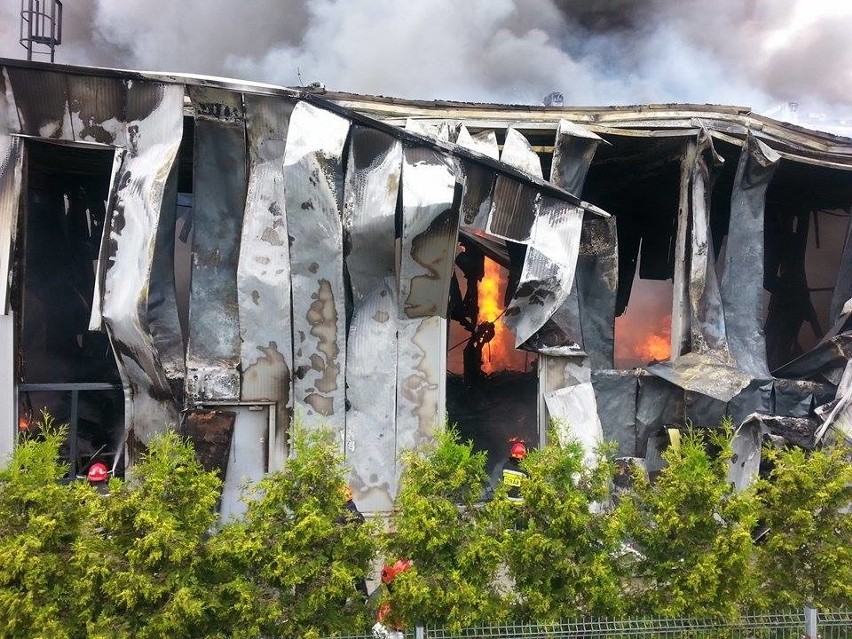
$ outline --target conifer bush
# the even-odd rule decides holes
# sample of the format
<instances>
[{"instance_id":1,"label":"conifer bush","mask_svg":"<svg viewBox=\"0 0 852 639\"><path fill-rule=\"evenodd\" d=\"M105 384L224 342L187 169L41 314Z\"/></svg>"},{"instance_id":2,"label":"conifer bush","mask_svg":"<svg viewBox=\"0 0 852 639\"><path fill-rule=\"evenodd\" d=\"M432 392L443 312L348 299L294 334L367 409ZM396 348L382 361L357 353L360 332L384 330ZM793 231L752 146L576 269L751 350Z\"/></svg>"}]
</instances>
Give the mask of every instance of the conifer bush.
<instances>
[{"instance_id":1,"label":"conifer bush","mask_svg":"<svg viewBox=\"0 0 852 639\"><path fill-rule=\"evenodd\" d=\"M759 483L762 520L768 529L764 542L758 547L761 606L770 609L799 609L806 605L820 609L835 609L852 605L852 463L852 451L843 443L808 452L797 448L765 450L773 466L769 477Z\"/></svg>"},{"instance_id":2,"label":"conifer bush","mask_svg":"<svg viewBox=\"0 0 852 639\"><path fill-rule=\"evenodd\" d=\"M369 522L360 525L347 517L344 494L346 473L340 448L328 432L309 432L297 427L294 443L296 454L290 458L282 471L269 474L252 489L244 520L226 525L217 537L216 543L234 575L223 594L233 612L230 623L235 638L255 639L259 637L319 638L364 631L372 625L363 596L357 591L357 583L368 574L376 553L377 526Z\"/></svg>"},{"instance_id":3,"label":"conifer bush","mask_svg":"<svg viewBox=\"0 0 852 639\"><path fill-rule=\"evenodd\" d=\"M644 474L636 472L633 491L624 497L616 513L639 555L631 578L624 584L634 612L648 615L735 618L751 600L754 592L753 548L752 533L758 518L758 503L752 489L737 493L727 479L728 465L733 454L732 445L733 431L730 421L725 421L720 430L708 431L691 430L682 437L680 445L669 447L662 455L667 464L652 485Z\"/></svg>"},{"instance_id":4,"label":"conifer bush","mask_svg":"<svg viewBox=\"0 0 852 639\"><path fill-rule=\"evenodd\" d=\"M472 442L462 442L454 428L441 428L436 432L434 441L404 455L405 468L386 546L388 561L404 558L412 562L413 568L396 577L389 600L392 619L401 620L409 629L417 623L458 628L483 623L493 623L505 617L507 612L497 587L497 573L503 558L502 529L496 528L488 510L479 503L488 479L485 468L486 456L484 452L474 452Z\"/></svg>"},{"instance_id":5,"label":"conifer bush","mask_svg":"<svg viewBox=\"0 0 852 639\"><path fill-rule=\"evenodd\" d=\"M108 496L89 489L87 499L92 511L75 552L75 564L81 575L75 586L76 602L85 618L87 637L109 639L151 639L171 636L190 638L216 636L221 626L218 590L221 578L210 570L216 564L211 556L210 533L217 520L216 505L221 483L214 472L205 472L197 460L192 446L170 430L149 441L148 451L134 468L131 481L110 480Z\"/></svg>"},{"instance_id":6,"label":"conifer bush","mask_svg":"<svg viewBox=\"0 0 852 639\"><path fill-rule=\"evenodd\" d=\"M554 434L543 448L532 451L521 466L529 475L521 484L522 505L515 505L502 498L502 490L498 490L491 508L503 510L504 521L511 522L506 532L504 556L515 587L514 616L519 619L546 622L587 615L604 616L622 612L623 606L618 569L622 535L619 521L610 514L608 507L614 468L611 458L611 448L602 448L596 456L596 463L591 467L584 464L585 453L581 443L575 439L560 446Z\"/></svg>"},{"instance_id":7,"label":"conifer bush","mask_svg":"<svg viewBox=\"0 0 852 639\"><path fill-rule=\"evenodd\" d=\"M49 415L43 413L38 428L41 432L38 438L22 438L7 465L0 470L0 630L0 635L9 639L31 639L38 636L47 639L73 639L86 637L85 628L79 616L80 607L72 593L81 573L72 560L75 546L90 512L86 501L79 493L83 487L66 482L69 468L59 462L59 453L67 431L57 426Z\"/></svg>"}]
</instances>

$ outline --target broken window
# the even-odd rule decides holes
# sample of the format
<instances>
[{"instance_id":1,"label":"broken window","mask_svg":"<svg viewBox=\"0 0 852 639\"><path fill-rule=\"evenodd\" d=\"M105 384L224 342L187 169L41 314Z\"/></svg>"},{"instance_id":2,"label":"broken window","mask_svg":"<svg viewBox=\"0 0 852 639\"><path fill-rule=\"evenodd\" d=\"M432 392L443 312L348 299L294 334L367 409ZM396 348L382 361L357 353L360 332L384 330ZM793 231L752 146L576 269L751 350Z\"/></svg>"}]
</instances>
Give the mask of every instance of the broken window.
<instances>
[{"instance_id":1,"label":"broken window","mask_svg":"<svg viewBox=\"0 0 852 639\"><path fill-rule=\"evenodd\" d=\"M672 297L678 205L678 189L683 140L676 138L654 138L610 137L611 146L600 146L588 173L584 196L616 216L618 237L618 287L615 313L614 368L626 369L668 359L670 354L670 340Z\"/></svg>"},{"instance_id":2,"label":"broken window","mask_svg":"<svg viewBox=\"0 0 852 639\"><path fill-rule=\"evenodd\" d=\"M124 397L113 353L106 334L88 330L94 287L96 264L103 231L113 157L113 152L55 145L27 140L26 204L19 227L18 258L14 279L17 286L13 301L17 322L16 328L19 430L32 430L44 408L60 423L68 424L68 441L62 452L63 460L69 464L72 477L85 472L91 463L99 460L121 475L123 467L120 457L123 435Z\"/></svg>"},{"instance_id":3,"label":"broken window","mask_svg":"<svg viewBox=\"0 0 852 639\"><path fill-rule=\"evenodd\" d=\"M765 264L764 287L767 293L765 332L769 367L773 370L787 363L811 349L830 331L836 318L831 316L840 309L831 309L835 286L842 275L841 262L848 233L850 192L845 172L782 161L767 192L765 224Z\"/></svg>"}]
</instances>

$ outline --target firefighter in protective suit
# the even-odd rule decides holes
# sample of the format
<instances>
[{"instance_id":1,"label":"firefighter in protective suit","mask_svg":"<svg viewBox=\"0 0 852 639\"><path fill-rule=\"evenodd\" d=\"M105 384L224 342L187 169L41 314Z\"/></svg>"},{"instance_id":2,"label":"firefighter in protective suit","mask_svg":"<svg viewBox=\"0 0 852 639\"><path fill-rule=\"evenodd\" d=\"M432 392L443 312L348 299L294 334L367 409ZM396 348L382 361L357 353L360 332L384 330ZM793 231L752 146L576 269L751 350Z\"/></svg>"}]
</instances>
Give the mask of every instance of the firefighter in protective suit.
<instances>
[{"instance_id":1,"label":"firefighter in protective suit","mask_svg":"<svg viewBox=\"0 0 852 639\"><path fill-rule=\"evenodd\" d=\"M502 467L502 481L507 490L506 493L507 498L511 503L519 505L523 504L523 498L521 494L521 484L523 479L527 477L527 473L521 469L520 465L527 455L527 451L525 443L519 439L511 442L509 457Z\"/></svg>"},{"instance_id":2,"label":"firefighter in protective suit","mask_svg":"<svg viewBox=\"0 0 852 639\"><path fill-rule=\"evenodd\" d=\"M389 621L391 609L389 602L385 601L378 607L376 615L376 623L372 628L374 639L403 639L404 635L403 629ZM381 597L383 586L389 594L393 591L393 580L401 573L410 569L412 565L411 561L404 559L400 559L392 564L387 564L382 568L381 575L382 586L378 587L371 596L370 600L375 600Z\"/></svg>"}]
</instances>

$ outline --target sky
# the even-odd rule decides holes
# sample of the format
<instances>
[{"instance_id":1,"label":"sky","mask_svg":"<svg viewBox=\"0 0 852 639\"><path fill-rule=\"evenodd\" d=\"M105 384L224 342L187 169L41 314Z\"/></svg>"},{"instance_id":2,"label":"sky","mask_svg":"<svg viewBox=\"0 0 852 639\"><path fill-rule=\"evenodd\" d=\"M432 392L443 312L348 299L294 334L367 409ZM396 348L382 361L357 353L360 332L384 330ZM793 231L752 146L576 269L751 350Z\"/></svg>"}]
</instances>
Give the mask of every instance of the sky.
<instances>
[{"instance_id":1,"label":"sky","mask_svg":"<svg viewBox=\"0 0 852 639\"><path fill-rule=\"evenodd\" d=\"M62 63L216 75L292 86L319 81L329 89L412 98L538 104L550 91L562 92L568 105L598 105L679 102L736 104L764 111L790 101L852 114L852 0L65 0L63 44L57 49L56 61ZM20 58L26 54L18 42L19 0L2 0L0 11L0 56Z\"/></svg>"}]
</instances>

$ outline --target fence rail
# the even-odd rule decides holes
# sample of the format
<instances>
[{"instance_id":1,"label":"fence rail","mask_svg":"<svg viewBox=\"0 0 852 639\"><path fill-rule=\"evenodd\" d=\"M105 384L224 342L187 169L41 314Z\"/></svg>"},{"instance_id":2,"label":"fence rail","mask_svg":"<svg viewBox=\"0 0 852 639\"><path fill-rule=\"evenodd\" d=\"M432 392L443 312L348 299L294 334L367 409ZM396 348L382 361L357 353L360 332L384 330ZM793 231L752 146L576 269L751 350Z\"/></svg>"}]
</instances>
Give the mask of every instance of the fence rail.
<instances>
[{"instance_id":1,"label":"fence rail","mask_svg":"<svg viewBox=\"0 0 852 639\"><path fill-rule=\"evenodd\" d=\"M845 611L817 613L815 633L813 611L744 616L734 621L683 618L659 618L589 619L547 624L508 624L486 625L455 631L433 627L420 627L405 632L405 639L682 639L852 639L852 610ZM347 636L340 639L369 639L373 634Z\"/></svg>"}]
</instances>

